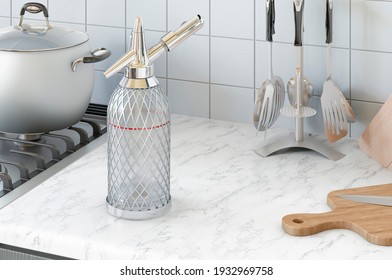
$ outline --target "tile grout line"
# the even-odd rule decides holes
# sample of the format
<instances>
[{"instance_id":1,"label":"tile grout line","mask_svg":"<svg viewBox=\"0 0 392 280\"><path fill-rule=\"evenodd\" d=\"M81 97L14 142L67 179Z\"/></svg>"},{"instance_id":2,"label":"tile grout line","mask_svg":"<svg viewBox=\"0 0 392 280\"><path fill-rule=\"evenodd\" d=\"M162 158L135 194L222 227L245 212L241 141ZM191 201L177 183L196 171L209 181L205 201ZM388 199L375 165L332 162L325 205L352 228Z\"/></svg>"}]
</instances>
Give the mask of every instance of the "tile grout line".
<instances>
[{"instance_id":1,"label":"tile grout line","mask_svg":"<svg viewBox=\"0 0 392 280\"><path fill-rule=\"evenodd\" d=\"M207 85L210 84L207 80L206 82L200 81L191 80L176 78L167 78L168 80L175 81L185 82L192 83Z\"/></svg>"},{"instance_id":2,"label":"tile grout line","mask_svg":"<svg viewBox=\"0 0 392 280\"><path fill-rule=\"evenodd\" d=\"M209 47L208 51L209 59L209 82L208 80L209 86L209 100L208 104L209 108L208 107L209 115L209 119L213 118L212 117L212 104L211 106L212 100L212 84L211 86L212 78L211 80L212 72L212 63L211 44L212 39L211 36L211 13L211 1L213 0L209 0L209 15L208 13L209 19L209 29L208 33L209 41Z\"/></svg>"},{"instance_id":3,"label":"tile grout line","mask_svg":"<svg viewBox=\"0 0 392 280\"><path fill-rule=\"evenodd\" d=\"M85 11L84 26L86 34L88 30L88 24L87 26L88 18L87 14L88 8L88 0L85 0Z\"/></svg>"},{"instance_id":4,"label":"tile grout line","mask_svg":"<svg viewBox=\"0 0 392 280\"><path fill-rule=\"evenodd\" d=\"M255 97L256 87L256 49L257 45L256 36L256 1L258 1L259 0L254 0L254 26L253 43L254 47L253 54L253 78L254 76L253 86L254 90L253 91L253 102L255 102L256 96Z\"/></svg>"},{"instance_id":5,"label":"tile grout line","mask_svg":"<svg viewBox=\"0 0 392 280\"><path fill-rule=\"evenodd\" d=\"M12 0L8 0L10 1L10 9L9 13L10 11L9 18L10 26L12 26L12 17L13 19L12 15L12 11L13 5Z\"/></svg>"},{"instance_id":6,"label":"tile grout line","mask_svg":"<svg viewBox=\"0 0 392 280\"><path fill-rule=\"evenodd\" d=\"M166 63L165 68L166 66L165 81L166 79L165 91L169 97L169 94L169 60L169 56L167 50L165 53ZM166 22L165 31L168 32L169 28L169 0L166 0Z\"/></svg>"},{"instance_id":7,"label":"tile grout line","mask_svg":"<svg viewBox=\"0 0 392 280\"><path fill-rule=\"evenodd\" d=\"M124 23L125 26L124 31L125 40L124 45L125 52L129 51L127 47L129 43L128 42L129 38L126 37L128 37L127 34L127 26L128 22L127 15L127 2L128 1L124 0L125 1L124 10L124 14L125 18Z\"/></svg>"}]
</instances>

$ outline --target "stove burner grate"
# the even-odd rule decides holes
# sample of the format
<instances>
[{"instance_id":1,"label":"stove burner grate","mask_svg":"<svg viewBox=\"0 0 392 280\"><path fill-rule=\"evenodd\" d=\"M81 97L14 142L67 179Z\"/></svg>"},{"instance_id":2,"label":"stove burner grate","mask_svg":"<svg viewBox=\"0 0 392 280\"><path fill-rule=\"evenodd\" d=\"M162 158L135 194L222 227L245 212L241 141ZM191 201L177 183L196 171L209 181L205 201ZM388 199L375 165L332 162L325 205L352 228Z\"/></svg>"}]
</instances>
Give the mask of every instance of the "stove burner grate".
<instances>
[{"instance_id":1,"label":"stove burner grate","mask_svg":"<svg viewBox=\"0 0 392 280\"><path fill-rule=\"evenodd\" d=\"M65 158L96 139L106 132L106 123L103 122L103 119L94 119L87 115L79 123L65 130L67 132L71 132L76 135L79 143L75 144L74 138L66 134L62 134L59 132L52 132L41 134L37 137L32 138L21 136L12 137L8 135L0 136L0 144L6 145L12 147L5 152L10 156L15 156L18 160L10 160L0 153L0 198L47 169L59 162ZM15 169L16 178L12 178L7 170ZM51 142L60 142L65 148L62 150ZM27 166L26 161L33 162L34 168ZM91 131L90 136L88 131Z\"/></svg>"}]
</instances>

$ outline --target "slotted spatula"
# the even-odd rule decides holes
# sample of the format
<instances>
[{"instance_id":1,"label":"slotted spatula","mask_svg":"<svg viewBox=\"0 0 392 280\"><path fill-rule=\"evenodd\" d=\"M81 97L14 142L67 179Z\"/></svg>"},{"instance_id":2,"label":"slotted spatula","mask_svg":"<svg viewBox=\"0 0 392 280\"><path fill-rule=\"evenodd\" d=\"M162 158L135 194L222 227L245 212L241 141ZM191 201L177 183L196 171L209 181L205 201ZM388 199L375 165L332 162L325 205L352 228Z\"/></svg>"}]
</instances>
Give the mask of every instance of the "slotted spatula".
<instances>
[{"instance_id":1,"label":"slotted spatula","mask_svg":"<svg viewBox=\"0 0 392 280\"><path fill-rule=\"evenodd\" d=\"M268 68L268 79L265 80L257 93L255 102L253 120L257 131L264 131L264 138L266 137L267 129L272 126L280 115L280 110L283 106L285 97L284 84L281 78L273 74L272 65L272 49L273 35L275 32L275 5L274 0L266 0L266 39L269 43Z\"/></svg>"},{"instance_id":2,"label":"slotted spatula","mask_svg":"<svg viewBox=\"0 0 392 280\"><path fill-rule=\"evenodd\" d=\"M321 103L326 137L329 142L334 142L346 136L348 131L348 124L345 109L345 104L344 102L345 98L341 91L331 79L332 65L332 24L333 0L326 0L326 32L327 54L327 78L323 86L323 91L321 97Z\"/></svg>"}]
</instances>

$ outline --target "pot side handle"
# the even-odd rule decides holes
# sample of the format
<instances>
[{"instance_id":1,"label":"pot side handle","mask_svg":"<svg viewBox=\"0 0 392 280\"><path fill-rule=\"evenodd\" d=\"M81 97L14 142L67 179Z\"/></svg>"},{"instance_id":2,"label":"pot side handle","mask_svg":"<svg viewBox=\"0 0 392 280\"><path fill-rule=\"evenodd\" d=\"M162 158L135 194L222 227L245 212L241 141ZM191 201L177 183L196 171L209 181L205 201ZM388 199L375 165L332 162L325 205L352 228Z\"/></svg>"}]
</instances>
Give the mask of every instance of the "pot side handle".
<instances>
[{"instance_id":1,"label":"pot side handle","mask_svg":"<svg viewBox=\"0 0 392 280\"><path fill-rule=\"evenodd\" d=\"M75 72L77 70L77 66L81 63L96 63L104 60L110 56L111 55L111 51L105 48L99 48L101 49L97 49L92 52L92 56L79 58L74 61L71 66L73 72Z\"/></svg>"}]
</instances>

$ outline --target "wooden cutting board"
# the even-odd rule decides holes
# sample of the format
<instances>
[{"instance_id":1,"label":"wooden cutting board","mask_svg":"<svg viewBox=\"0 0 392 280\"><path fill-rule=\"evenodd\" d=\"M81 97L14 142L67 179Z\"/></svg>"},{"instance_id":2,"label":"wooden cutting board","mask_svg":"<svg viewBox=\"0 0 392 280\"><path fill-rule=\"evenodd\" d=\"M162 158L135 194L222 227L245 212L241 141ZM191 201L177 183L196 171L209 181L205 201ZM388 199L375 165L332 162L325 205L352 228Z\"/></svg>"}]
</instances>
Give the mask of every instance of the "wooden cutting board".
<instances>
[{"instance_id":1,"label":"wooden cutting board","mask_svg":"<svg viewBox=\"0 0 392 280\"><path fill-rule=\"evenodd\" d=\"M285 232L291 235L300 236L305 236L314 234L323 231L331 229L348 229L357 233L370 242L379 245L392 246L392 207L368 204L346 200L337 196L341 194L376 195L387 196L392 196L392 184L385 184L365 187L341 190L337 190L329 193L327 197L327 202L332 211L325 213L303 214L293 214L283 217L282 222L282 226Z\"/></svg>"}]
</instances>

